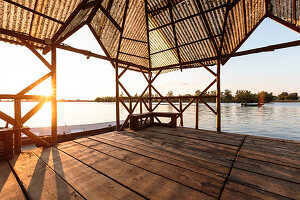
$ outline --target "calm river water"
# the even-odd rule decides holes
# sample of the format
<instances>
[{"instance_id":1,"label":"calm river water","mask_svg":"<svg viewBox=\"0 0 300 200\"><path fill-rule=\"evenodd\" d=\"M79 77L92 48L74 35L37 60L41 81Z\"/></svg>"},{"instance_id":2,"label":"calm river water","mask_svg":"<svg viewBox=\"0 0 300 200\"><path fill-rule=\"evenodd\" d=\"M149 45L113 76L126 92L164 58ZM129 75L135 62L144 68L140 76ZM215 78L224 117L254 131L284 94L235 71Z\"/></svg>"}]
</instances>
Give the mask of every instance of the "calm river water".
<instances>
[{"instance_id":1,"label":"calm river water","mask_svg":"<svg viewBox=\"0 0 300 200\"><path fill-rule=\"evenodd\" d=\"M229 132L280 138L296 140L300 140L300 103L274 103L266 104L260 108L254 107L241 107L240 104L228 103L222 103L222 131ZM62 126L97 123L102 122L115 121L115 103L79 102L60 102L58 105L58 125ZM47 103L35 116L28 121L25 125L32 127L46 127L50 126L51 117L50 114L50 103ZM215 115L207 108L204 105L200 104L199 109L199 129L215 130ZM195 105L191 105L184 113L184 126L189 127L195 127ZM12 116L13 116L13 102L0 102L0 110ZM37 103L31 102L22 102L22 114L24 114L32 108ZM174 108L166 104L161 104L156 111L175 112ZM121 109L121 118L125 119L127 115L126 109ZM0 120L0 127L5 126L5 122ZM215 104L209 104L214 108L215 108Z\"/></svg>"}]
</instances>

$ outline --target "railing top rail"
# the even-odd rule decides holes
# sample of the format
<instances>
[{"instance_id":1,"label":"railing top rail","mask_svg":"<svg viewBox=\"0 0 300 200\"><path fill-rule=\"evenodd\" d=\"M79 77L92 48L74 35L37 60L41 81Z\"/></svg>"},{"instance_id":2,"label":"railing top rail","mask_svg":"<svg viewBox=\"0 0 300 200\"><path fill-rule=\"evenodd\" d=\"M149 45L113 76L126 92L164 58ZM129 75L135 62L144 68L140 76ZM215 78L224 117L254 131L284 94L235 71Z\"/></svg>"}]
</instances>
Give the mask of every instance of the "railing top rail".
<instances>
[{"instance_id":1,"label":"railing top rail","mask_svg":"<svg viewBox=\"0 0 300 200\"><path fill-rule=\"evenodd\" d=\"M0 99L45 99L49 98L49 100L51 96L37 95L22 95L6 94L0 94Z\"/></svg>"},{"instance_id":2,"label":"railing top rail","mask_svg":"<svg viewBox=\"0 0 300 200\"><path fill-rule=\"evenodd\" d=\"M180 96L164 97L151 97L151 99L188 99L192 98L197 99L203 99L212 98L216 98L216 95L208 95L204 96ZM140 100L150 99L150 97L119 97L122 99Z\"/></svg>"}]
</instances>

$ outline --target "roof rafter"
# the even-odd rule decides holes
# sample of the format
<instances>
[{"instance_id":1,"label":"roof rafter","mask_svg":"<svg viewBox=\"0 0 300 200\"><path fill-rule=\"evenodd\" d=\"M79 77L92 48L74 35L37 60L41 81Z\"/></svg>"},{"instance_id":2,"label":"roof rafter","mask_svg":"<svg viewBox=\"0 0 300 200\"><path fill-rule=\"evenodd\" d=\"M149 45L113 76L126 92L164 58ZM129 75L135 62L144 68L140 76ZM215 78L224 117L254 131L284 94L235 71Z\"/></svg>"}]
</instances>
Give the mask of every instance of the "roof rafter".
<instances>
[{"instance_id":1,"label":"roof rafter","mask_svg":"<svg viewBox=\"0 0 300 200\"><path fill-rule=\"evenodd\" d=\"M205 15L204 10L200 1L201 0L196 0L197 5L200 11L202 17L201 18L204 25L212 43L213 43L213 47L216 54L217 56L218 54L218 47L216 41L214 40L211 28Z\"/></svg>"},{"instance_id":2,"label":"roof rafter","mask_svg":"<svg viewBox=\"0 0 300 200\"><path fill-rule=\"evenodd\" d=\"M85 4L89 1L87 0L83 0L72 13L66 21L60 28L56 33L51 40L52 40L52 43L56 42L56 41L67 27L73 20L75 18L82 8L84 8Z\"/></svg>"},{"instance_id":3,"label":"roof rafter","mask_svg":"<svg viewBox=\"0 0 300 200\"><path fill-rule=\"evenodd\" d=\"M8 3L16 6L23 9L35 14L39 15L40 16L48 19L55 22L60 24L64 24L65 23L61 21L51 17L47 15L41 13L33 9L27 7L16 2L9 0L2 0Z\"/></svg>"},{"instance_id":4,"label":"roof rafter","mask_svg":"<svg viewBox=\"0 0 300 200\"><path fill-rule=\"evenodd\" d=\"M187 20L201 15L207 13L223 8L227 6L229 4L225 4L223 5L214 7L210 9L206 10L203 12L199 12L195 14L185 17L182 18L174 21L173 23L179 23L179 22ZM149 31L152 31L163 28L167 26L172 25L172 21L171 23L167 23L163 25L150 29Z\"/></svg>"},{"instance_id":5,"label":"roof rafter","mask_svg":"<svg viewBox=\"0 0 300 200\"><path fill-rule=\"evenodd\" d=\"M168 0L169 13L171 22L173 35L175 43L175 45L178 61L180 65L182 71L182 66L181 64L182 62L179 50L177 36L176 30L174 22L173 12L172 7L171 0Z\"/></svg>"}]
</instances>

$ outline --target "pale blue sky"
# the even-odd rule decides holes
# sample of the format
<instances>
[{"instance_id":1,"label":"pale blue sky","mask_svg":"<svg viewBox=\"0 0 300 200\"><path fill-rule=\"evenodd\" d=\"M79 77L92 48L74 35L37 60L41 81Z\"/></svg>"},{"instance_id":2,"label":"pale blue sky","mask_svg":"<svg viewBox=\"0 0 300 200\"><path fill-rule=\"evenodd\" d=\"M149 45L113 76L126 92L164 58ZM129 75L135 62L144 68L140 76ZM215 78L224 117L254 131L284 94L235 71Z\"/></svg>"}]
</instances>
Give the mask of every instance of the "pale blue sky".
<instances>
[{"instance_id":1,"label":"pale blue sky","mask_svg":"<svg viewBox=\"0 0 300 200\"><path fill-rule=\"evenodd\" d=\"M222 67L221 86L222 90L229 89L234 92L238 89L246 89L255 92L264 90L277 94L283 91L300 93L299 74L300 76L300 47L294 47L273 52L257 54L242 57L232 58L226 65ZM114 70L109 62L93 58L87 60L84 56L70 52L58 50L57 70L58 94L58 98L73 99L93 99L98 96L102 96L115 95ZM0 51L1 55L0 70L1 75L0 84L0 94L8 93L12 94L16 93L49 71L31 52L24 47L12 45L6 43L0 42ZM198 89L203 90L214 78L202 68L196 69L185 70L182 72L178 71L160 75L154 84L162 94L166 94L169 90L173 90L175 94L184 94L189 93L193 94ZM299 40L300 36L299 34L267 18L239 50L249 49L288 41ZM73 46L90 50L104 55L99 46L89 31L85 26L65 42ZM131 94L141 93L146 86L146 82L141 73L131 72L126 72L121 81L128 89ZM49 80L31 92L31 94L37 94L49 92L50 84ZM46 56L49 60L50 53Z\"/></svg>"}]
</instances>

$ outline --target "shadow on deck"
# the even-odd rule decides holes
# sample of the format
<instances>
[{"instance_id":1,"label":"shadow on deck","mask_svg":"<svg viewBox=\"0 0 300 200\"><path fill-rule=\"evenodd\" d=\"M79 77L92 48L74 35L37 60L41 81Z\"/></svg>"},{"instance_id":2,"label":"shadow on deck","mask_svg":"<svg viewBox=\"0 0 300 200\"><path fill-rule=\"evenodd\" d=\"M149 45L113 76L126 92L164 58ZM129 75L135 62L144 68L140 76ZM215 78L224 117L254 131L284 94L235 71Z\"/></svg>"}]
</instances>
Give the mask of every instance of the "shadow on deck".
<instances>
[{"instance_id":1,"label":"shadow on deck","mask_svg":"<svg viewBox=\"0 0 300 200\"><path fill-rule=\"evenodd\" d=\"M62 143L56 148L26 150L8 162L4 161L0 162L0 199L27 199L52 199L187 199L300 199L300 142L227 133L216 134L217 132L185 128L150 127L140 131L111 132Z\"/></svg>"}]
</instances>

